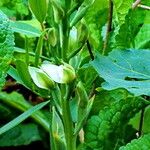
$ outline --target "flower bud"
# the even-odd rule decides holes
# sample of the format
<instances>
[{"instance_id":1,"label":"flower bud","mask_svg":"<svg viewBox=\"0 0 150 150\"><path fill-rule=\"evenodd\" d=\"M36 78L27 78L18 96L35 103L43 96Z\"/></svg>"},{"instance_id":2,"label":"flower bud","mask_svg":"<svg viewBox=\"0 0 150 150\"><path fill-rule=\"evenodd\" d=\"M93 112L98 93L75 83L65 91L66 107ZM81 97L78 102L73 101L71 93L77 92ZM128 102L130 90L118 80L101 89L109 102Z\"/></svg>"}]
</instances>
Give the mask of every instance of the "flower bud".
<instances>
[{"instance_id":1,"label":"flower bud","mask_svg":"<svg viewBox=\"0 0 150 150\"><path fill-rule=\"evenodd\" d=\"M63 79L62 79L64 83L69 83L73 81L76 77L74 68L70 65L65 63L63 66Z\"/></svg>"},{"instance_id":2,"label":"flower bud","mask_svg":"<svg viewBox=\"0 0 150 150\"><path fill-rule=\"evenodd\" d=\"M45 73L44 74L43 70L39 69L38 68L29 66L29 68L28 66L29 72L34 83L40 88L49 90L50 89L54 87L55 85L54 81Z\"/></svg>"},{"instance_id":3,"label":"flower bud","mask_svg":"<svg viewBox=\"0 0 150 150\"><path fill-rule=\"evenodd\" d=\"M46 73L47 73L48 76L56 82L59 83L68 83L72 82L75 78L76 77L74 68L71 65L64 63L64 65L62 65L58 66L50 63L46 61L41 65L41 69Z\"/></svg>"}]
</instances>

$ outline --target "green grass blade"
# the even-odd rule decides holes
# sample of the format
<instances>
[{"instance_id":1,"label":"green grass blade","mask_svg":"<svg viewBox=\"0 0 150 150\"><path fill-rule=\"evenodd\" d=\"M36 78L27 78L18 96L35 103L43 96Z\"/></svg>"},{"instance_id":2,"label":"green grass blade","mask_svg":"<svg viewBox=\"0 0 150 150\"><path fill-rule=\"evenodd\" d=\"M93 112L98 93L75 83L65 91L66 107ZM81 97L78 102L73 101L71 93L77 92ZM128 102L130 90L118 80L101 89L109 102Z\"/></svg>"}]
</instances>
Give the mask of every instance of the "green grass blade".
<instances>
[{"instance_id":1,"label":"green grass blade","mask_svg":"<svg viewBox=\"0 0 150 150\"><path fill-rule=\"evenodd\" d=\"M48 101L44 102L43 102L33 107L22 114L20 115L16 118L8 123L2 127L0 129L0 135L4 133L12 128L16 126L23 121L33 114L33 113L42 108L50 102Z\"/></svg>"}]
</instances>

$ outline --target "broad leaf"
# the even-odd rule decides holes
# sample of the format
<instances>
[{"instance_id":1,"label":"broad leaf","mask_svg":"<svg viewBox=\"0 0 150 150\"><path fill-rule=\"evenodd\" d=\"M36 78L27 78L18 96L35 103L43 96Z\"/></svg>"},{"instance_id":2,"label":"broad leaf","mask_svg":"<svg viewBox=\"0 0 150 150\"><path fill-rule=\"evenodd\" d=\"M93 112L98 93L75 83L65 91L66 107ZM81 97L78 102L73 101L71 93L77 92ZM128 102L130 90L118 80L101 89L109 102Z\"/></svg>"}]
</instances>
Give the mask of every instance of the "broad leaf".
<instances>
[{"instance_id":1,"label":"broad leaf","mask_svg":"<svg viewBox=\"0 0 150 150\"><path fill-rule=\"evenodd\" d=\"M32 123L28 124L23 124L19 125L5 133L6 134L0 135L0 147L8 146L12 146L27 145L31 143L32 142L41 140L40 134L38 130L38 126Z\"/></svg>"},{"instance_id":2,"label":"broad leaf","mask_svg":"<svg viewBox=\"0 0 150 150\"><path fill-rule=\"evenodd\" d=\"M150 61L150 51L146 50L137 50L131 49L133 50L115 50L110 53L109 56L103 56L99 54L98 53L94 61L92 62L91 63L98 73L105 81L106 82L102 83L102 87L107 90L111 90L119 88L124 88L128 90L130 92L136 95L150 95L150 65L149 67Z\"/></svg>"}]
</instances>

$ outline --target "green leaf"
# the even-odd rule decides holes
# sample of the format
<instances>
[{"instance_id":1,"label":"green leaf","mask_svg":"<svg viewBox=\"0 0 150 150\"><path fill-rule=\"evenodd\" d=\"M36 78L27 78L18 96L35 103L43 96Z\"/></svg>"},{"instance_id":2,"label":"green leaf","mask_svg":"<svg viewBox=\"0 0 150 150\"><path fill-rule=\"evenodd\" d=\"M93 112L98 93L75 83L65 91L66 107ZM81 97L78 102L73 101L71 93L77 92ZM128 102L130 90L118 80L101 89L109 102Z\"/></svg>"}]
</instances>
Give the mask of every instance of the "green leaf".
<instances>
[{"instance_id":1,"label":"green leaf","mask_svg":"<svg viewBox=\"0 0 150 150\"><path fill-rule=\"evenodd\" d=\"M9 68L9 64L10 64L13 57L14 43L14 36L12 31L10 27L10 23L6 15L1 12L3 11L0 11L0 89L1 89L5 82L5 78L8 70Z\"/></svg>"},{"instance_id":2,"label":"green leaf","mask_svg":"<svg viewBox=\"0 0 150 150\"><path fill-rule=\"evenodd\" d=\"M150 127L149 129L150 125L150 121L149 123L150 117L150 107L149 105L146 109L145 107L143 120L142 133L145 134L150 133ZM141 117L141 113L140 111L137 115L136 113L136 116L130 120L130 124L137 130L139 130L139 121Z\"/></svg>"},{"instance_id":3,"label":"green leaf","mask_svg":"<svg viewBox=\"0 0 150 150\"><path fill-rule=\"evenodd\" d=\"M127 145L120 148L118 149L121 150L138 150L136 149L142 150L146 150L150 149L150 134L147 134L143 136L138 139L132 140L134 141L130 141L132 142L127 144Z\"/></svg>"},{"instance_id":4,"label":"green leaf","mask_svg":"<svg viewBox=\"0 0 150 150\"><path fill-rule=\"evenodd\" d=\"M19 75L24 84L29 88L32 89L33 85L31 77L29 73L27 64L23 61L19 60L16 60L15 64L16 62L16 68Z\"/></svg>"},{"instance_id":5,"label":"green leaf","mask_svg":"<svg viewBox=\"0 0 150 150\"><path fill-rule=\"evenodd\" d=\"M84 18L86 22L89 29L90 36L90 40L92 44L93 47L94 45L94 48L98 49L102 48L102 43L103 43L101 34L102 28L106 23L108 14L108 1L106 0L95 0L94 4L89 8Z\"/></svg>"},{"instance_id":6,"label":"green leaf","mask_svg":"<svg viewBox=\"0 0 150 150\"><path fill-rule=\"evenodd\" d=\"M27 111L20 115L16 118L8 123L2 127L0 129L0 135L11 129L19 124L29 117L34 113L42 108L50 102L48 101L44 102L43 102L37 105L32 107L33 108L28 109Z\"/></svg>"},{"instance_id":7,"label":"green leaf","mask_svg":"<svg viewBox=\"0 0 150 150\"><path fill-rule=\"evenodd\" d=\"M8 74L14 79L18 82L16 83L23 84L23 82L20 77L17 71L14 67L10 66L9 71L8 69ZM25 84L24 85L25 87Z\"/></svg>"},{"instance_id":8,"label":"green leaf","mask_svg":"<svg viewBox=\"0 0 150 150\"><path fill-rule=\"evenodd\" d=\"M0 135L0 147L13 146L27 145L31 143L32 142L36 141L40 141L41 139L40 134L38 130L38 126L34 124L30 123L31 124L21 124L10 130L4 134L2 135Z\"/></svg>"},{"instance_id":9,"label":"green leaf","mask_svg":"<svg viewBox=\"0 0 150 150\"><path fill-rule=\"evenodd\" d=\"M113 103L109 106L104 108L100 111L98 115L92 116L89 120L86 127L85 134L85 141L86 145L92 149L105 150L110 150L114 149L117 145L118 144L117 142L118 140L122 140L122 145L124 142L124 130L127 124L131 118L143 108L150 104L149 102L140 97L131 97L131 96L124 99L122 99ZM113 135L113 139L112 137Z\"/></svg>"},{"instance_id":10,"label":"green leaf","mask_svg":"<svg viewBox=\"0 0 150 150\"><path fill-rule=\"evenodd\" d=\"M45 20L47 12L48 6L48 0L37 0L39 1L35 0L29 0L29 4L32 11L35 16L40 23L43 23L44 19Z\"/></svg>"},{"instance_id":11,"label":"green leaf","mask_svg":"<svg viewBox=\"0 0 150 150\"><path fill-rule=\"evenodd\" d=\"M113 10L115 10L114 15L115 13L115 19L117 22L120 27L125 21L125 18L132 6L133 0L124 0L126 1L122 0L113 0L114 5L115 9Z\"/></svg>"},{"instance_id":12,"label":"green leaf","mask_svg":"<svg viewBox=\"0 0 150 150\"><path fill-rule=\"evenodd\" d=\"M122 89L118 89L109 91L101 89L100 90L95 96L95 98L93 104L92 109L90 113L90 114L94 115L99 113L99 111L103 109L105 106L109 106L113 104L112 103L116 101L120 101L122 99L126 99L129 95L129 94L126 90Z\"/></svg>"},{"instance_id":13,"label":"green leaf","mask_svg":"<svg viewBox=\"0 0 150 150\"><path fill-rule=\"evenodd\" d=\"M9 94L4 92L0 92L0 101L1 101L7 105L19 110L22 112L24 112L32 108L32 105L26 101L22 95L18 93L14 92L13 92ZM40 111L35 112L37 113L32 114L32 116L31 117L38 123L47 131L49 131L49 123L47 117Z\"/></svg>"},{"instance_id":14,"label":"green leaf","mask_svg":"<svg viewBox=\"0 0 150 150\"><path fill-rule=\"evenodd\" d=\"M115 29L112 34L111 41L110 40L111 44L111 47L115 49L120 49L131 48L135 47L135 43L134 43L135 38L143 24L144 24L144 20L146 16L146 14L145 10L140 9L136 9L134 10L130 10L128 14L126 15L124 23L122 23L119 27L118 23L115 24L117 24Z\"/></svg>"},{"instance_id":15,"label":"green leaf","mask_svg":"<svg viewBox=\"0 0 150 150\"><path fill-rule=\"evenodd\" d=\"M79 78L82 82L83 83L85 88L88 93L92 92L91 91L91 88L93 84L94 81L96 80L97 74L96 72L91 65L89 66L90 65L86 65L84 66L79 68L77 74Z\"/></svg>"},{"instance_id":16,"label":"green leaf","mask_svg":"<svg viewBox=\"0 0 150 150\"><path fill-rule=\"evenodd\" d=\"M53 148L55 147L56 150L61 150L65 149L65 138L64 129L62 121L59 116L55 109L56 108L52 108L52 120L51 124L52 123L51 127L52 131L52 137L51 141L53 140L54 147Z\"/></svg>"},{"instance_id":17,"label":"green leaf","mask_svg":"<svg viewBox=\"0 0 150 150\"><path fill-rule=\"evenodd\" d=\"M137 50L132 49L128 50L115 50L111 52L108 56L103 56L99 54L98 53L94 61L92 62L91 63L95 69L98 73L100 77L102 77L105 81L106 82L102 83L102 87L107 90L111 90L119 88L124 88L128 90L130 92L136 95L150 95L150 66L149 68L150 61L149 59L150 55L150 51L148 50Z\"/></svg>"},{"instance_id":18,"label":"green leaf","mask_svg":"<svg viewBox=\"0 0 150 150\"><path fill-rule=\"evenodd\" d=\"M1 117L0 118L0 122L4 122L9 119L14 115L10 113L12 112L13 113L11 110L11 109L1 102L0 103L0 111Z\"/></svg>"},{"instance_id":19,"label":"green leaf","mask_svg":"<svg viewBox=\"0 0 150 150\"><path fill-rule=\"evenodd\" d=\"M30 37L40 37L41 31L31 25L24 22L18 21L13 21L15 22L11 21L11 27L13 31L27 36Z\"/></svg>"},{"instance_id":20,"label":"green leaf","mask_svg":"<svg viewBox=\"0 0 150 150\"><path fill-rule=\"evenodd\" d=\"M39 38L38 41L35 52L35 66L38 67L40 58L40 56L42 53L43 43L44 37L46 33L47 30L46 30L43 32L42 33Z\"/></svg>"},{"instance_id":21,"label":"green leaf","mask_svg":"<svg viewBox=\"0 0 150 150\"><path fill-rule=\"evenodd\" d=\"M144 48L149 48L150 46L150 24L144 24L141 28L136 37L135 38L135 48L139 49Z\"/></svg>"}]
</instances>

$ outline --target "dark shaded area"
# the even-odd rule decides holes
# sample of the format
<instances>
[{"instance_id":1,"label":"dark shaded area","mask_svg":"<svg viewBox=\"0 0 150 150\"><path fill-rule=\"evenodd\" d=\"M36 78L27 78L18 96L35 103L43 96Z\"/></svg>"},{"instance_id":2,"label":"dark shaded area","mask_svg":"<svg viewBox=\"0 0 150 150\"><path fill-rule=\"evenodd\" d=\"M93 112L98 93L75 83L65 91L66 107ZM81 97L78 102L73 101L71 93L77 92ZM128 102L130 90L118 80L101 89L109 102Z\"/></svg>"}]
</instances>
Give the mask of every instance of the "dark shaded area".
<instances>
[{"instance_id":1,"label":"dark shaded area","mask_svg":"<svg viewBox=\"0 0 150 150\"><path fill-rule=\"evenodd\" d=\"M3 147L5 148L0 147L0 150L48 150L48 148L45 148L43 144L41 143L43 142L33 142L33 143L27 146L23 146L11 147Z\"/></svg>"}]
</instances>

